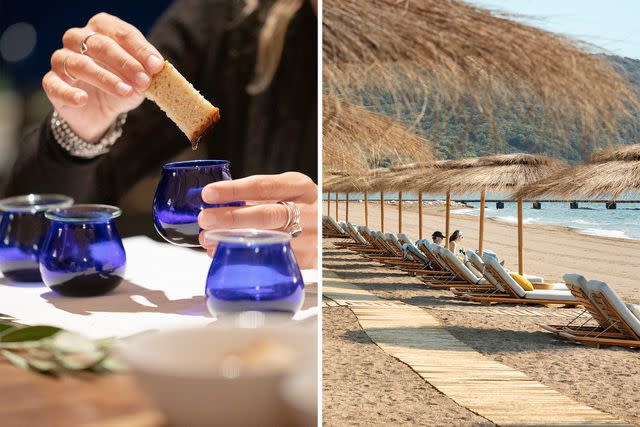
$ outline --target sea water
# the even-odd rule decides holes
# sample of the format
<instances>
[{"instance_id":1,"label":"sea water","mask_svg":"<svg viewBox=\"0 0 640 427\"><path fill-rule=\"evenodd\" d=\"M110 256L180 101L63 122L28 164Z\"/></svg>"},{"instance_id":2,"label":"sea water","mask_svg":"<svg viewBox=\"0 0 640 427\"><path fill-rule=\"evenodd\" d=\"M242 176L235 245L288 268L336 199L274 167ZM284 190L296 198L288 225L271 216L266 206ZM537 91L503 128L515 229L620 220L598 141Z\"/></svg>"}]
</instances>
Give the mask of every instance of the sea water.
<instances>
[{"instance_id":1,"label":"sea water","mask_svg":"<svg viewBox=\"0 0 640 427\"><path fill-rule=\"evenodd\" d=\"M535 224L552 225L572 228L584 234L627 239L640 239L640 203L617 203L617 209L606 209L605 203L578 202L579 209L570 209L569 201L564 202L542 203L542 208L538 210L532 208L532 202L527 201L523 203L523 223L528 224ZM504 209L496 209L496 202L486 202L485 207L485 217L512 224L517 224L517 202L504 201ZM479 200L479 194L462 197L452 196L452 200L466 203L472 209L454 209L451 213L479 216L479 202L472 202L464 200ZM403 201L416 201L418 196L414 193L403 193ZM423 194L423 200L444 200L444 196ZM398 193L385 193L385 201L393 201L398 200ZM508 196L487 194L487 199L494 200L508 200ZM363 194L354 193L349 195L350 201L363 200ZM369 201L380 201L379 193L371 193L367 196ZM345 200L345 194L340 194L339 200ZM639 200L640 196L635 195L632 200ZM335 198L332 192L332 210Z\"/></svg>"}]
</instances>

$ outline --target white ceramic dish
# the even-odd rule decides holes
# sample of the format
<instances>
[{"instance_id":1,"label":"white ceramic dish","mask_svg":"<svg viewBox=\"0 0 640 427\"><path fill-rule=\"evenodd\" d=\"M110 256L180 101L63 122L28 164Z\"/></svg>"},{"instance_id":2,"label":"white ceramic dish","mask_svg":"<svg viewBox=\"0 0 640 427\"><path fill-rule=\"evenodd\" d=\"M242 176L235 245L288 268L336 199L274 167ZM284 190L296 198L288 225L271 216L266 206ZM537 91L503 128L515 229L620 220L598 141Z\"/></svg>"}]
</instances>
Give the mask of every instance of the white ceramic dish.
<instances>
[{"instance_id":1,"label":"white ceramic dish","mask_svg":"<svg viewBox=\"0 0 640 427\"><path fill-rule=\"evenodd\" d=\"M227 426L260 426L281 425L290 417L281 397L283 380L311 360L315 360L316 338L315 327L305 321L301 326L298 322L267 322L267 326L256 324L249 318L241 328L237 321L217 322L207 327L148 333L122 342L118 349L118 354L129 367L143 389L164 413L172 427ZM265 340L290 351L287 364L271 363L269 368L240 371L223 368L221 361L231 352L240 351L257 342Z\"/></svg>"}]
</instances>

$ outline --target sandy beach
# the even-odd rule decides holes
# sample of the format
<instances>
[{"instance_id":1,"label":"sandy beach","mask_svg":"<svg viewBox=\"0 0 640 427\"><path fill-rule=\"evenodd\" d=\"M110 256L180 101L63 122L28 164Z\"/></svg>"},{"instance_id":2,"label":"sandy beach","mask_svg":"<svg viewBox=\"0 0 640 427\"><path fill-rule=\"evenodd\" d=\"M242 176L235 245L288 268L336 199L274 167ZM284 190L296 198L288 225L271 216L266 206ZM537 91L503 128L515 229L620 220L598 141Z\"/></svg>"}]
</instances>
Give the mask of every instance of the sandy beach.
<instances>
[{"instance_id":1,"label":"sandy beach","mask_svg":"<svg viewBox=\"0 0 640 427\"><path fill-rule=\"evenodd\" d=\"M435 317L457 338L488 357L507 365L575 400L634 424L640 424L640 352L616 347L596 349L560 341L540 328L541 323L566 323L568 315L580 313L580 309L498 305L487 307L454 298L450 292L430 290L419 280L372 262L332 245L329 239L323 241L323 266L381 298L400 301L422 308ZM323 311L324 355L323 418L326 426L388 424L392 415L394 425L485 425L490 423L440 393L408 366L391 357L370 341L351 311L345 307L325 307ZM565 272L579 272L589 278L604 280L614 287L627 302L640 302L640 292L635 277L640 271L640 242L586 236L561 228L545 226L525 226L525 268L527 272L544 276L549 281L559 280ZM487 220L486 229L486 246L504 257L509 268L516 269L516 226ZM452 219L452 230L458 228L465 231L467 248L476 248L478 219L456 214ZM444 216L434 207L425 214L425 235L436 228L444 231ZM417 215L406 206L403 230L411 239L417 239ZM397 231L397 207L385 207L385 231ZM350 203L349 220L357 224L364 223L362 204ZM376 230L379 225L379 205L371 204L369 225ZM340 220L345 218L344 203L341 203Z\"/></svg>"},{"instance_id":2,"label":"sandy beach","mask_svg":"<svg viewBox=\"0 0 640 427\"><path fill-rule=\"evenodd\" d=\"M588 236L566 227L526 224L524 228L524 263L525 273L544 277L546 282L559 282L565 273L580 273L588 279L598 279L606 282L611 286L629 303L640 303L640 241L635 240ZM485 223L484 248L492 250L505 260L505 265L508 269L517 271L517 230L515 225L497 221L493 219L487 219ZM464 232L464 246L468 249L477 249L479 221L477 217L453 214L451 220L451 231L458 229ZM424 237L429 237L434 230L445 232L445 220L444 209L440 207L424 207L423 229ZM403 202L403 232L414 241L418 239L417 203ZM398 212L397 205L385 204L385 232L398 233ZM358 225L364 224L364 204L351 201L349 205L349 221ZM374 230L380 230L380 212L379 203L369 202L369 227ZM344 200L339 205L339 219L344 220L346 216ZM335 217L335 202L331 201L331 215ZM326 215L326 200L322 207ZM567 216L572 212L567 209Z\"/></svg>"}]
</instances>

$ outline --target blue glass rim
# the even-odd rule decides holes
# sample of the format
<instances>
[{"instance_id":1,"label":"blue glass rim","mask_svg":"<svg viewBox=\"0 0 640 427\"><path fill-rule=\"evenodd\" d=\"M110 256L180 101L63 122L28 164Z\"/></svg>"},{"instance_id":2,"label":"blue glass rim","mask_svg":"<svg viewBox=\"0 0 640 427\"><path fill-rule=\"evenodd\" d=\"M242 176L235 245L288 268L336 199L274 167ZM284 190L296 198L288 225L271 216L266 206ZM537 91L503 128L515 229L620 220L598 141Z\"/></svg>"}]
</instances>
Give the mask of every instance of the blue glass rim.
<instances>
[{"instance_id":1,"label":"blue glass rim","mask_svg":"<svg viewBox=\"0 0 640 427\"><path fill-rule=\"evenodd\" d=\"M290 234L278 231L253 229L220 229L218 230L210 230L206 232L207 238L219 242L249 244L251 243L266 244L289 243L292 238Z\"/></svg>"},{"instance_id":2,"label":"blue glass rim","mask_svg":"<svg viewBox=\"0 0 640 427\"><path fill-rule=\"evenodd\" d=\"M77 223L106 222L115 219L122 215L122 210L116 206L97 204L79 204L70 207L52 210L45 213L45 217L50 220L54 221L72 223Z\"/></svg>"},{"instance_id":3,"label":"blue glass rim","mask_svg":"<svg viewBox=\"0 0 640 427\"><path fill-rule=\"evenodd\" d=\"M26 194L28 195L23 195L11 197L0 200L0 211L20 213L33 213L40 212L52 209L63 208L67 208L73 205L74 201L72 198L61 194Z\"/></svg>"},{"instance_id":4,"label":"blue glass rim","mask_svg":"<svg viewBox=\"0 0 640 427\"><path fill-rule=\"evenodd\" d=\"M165 170L188 169L208 167L212 167L229 166L230 162L227 160L191 160L187 161L181 161L168 163L163 166L164 171Z\"/></svg>"}]
</instances>

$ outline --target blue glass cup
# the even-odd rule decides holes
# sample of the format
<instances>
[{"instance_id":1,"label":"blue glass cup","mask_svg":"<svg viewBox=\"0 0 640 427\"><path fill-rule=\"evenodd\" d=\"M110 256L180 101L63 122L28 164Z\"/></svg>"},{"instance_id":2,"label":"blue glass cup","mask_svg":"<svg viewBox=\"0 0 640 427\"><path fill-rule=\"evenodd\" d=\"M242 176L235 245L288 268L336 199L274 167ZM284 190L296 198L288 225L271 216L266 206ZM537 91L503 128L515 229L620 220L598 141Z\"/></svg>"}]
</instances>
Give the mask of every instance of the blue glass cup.
<instances>
[{"instance_id":1,"label":"blue glass cup","mask_svg":"<svg viewBox=\"0 0 640 427\"><path fill-rule=\"evenodd\" d=\"M40 270L43 281L52 291L67 296L93 296L105 294L113 290L123 281L126 265L126 254L114 220L123 213L119 208L113 206L86 204L45 212L45 217L51 221L40 256Z\"/></svg>"},{"instance_id":2,"label":"blue glass cup","mask_svg":"<svg viewBox=\"0 0 640 427\"><path fill-rule=\"evenodd\" d=\"M0 200L0 272L12 282L41 282L41 276L39 270L38 261L41 249L49 224L43 213L49 209L70 207L74 201L69 197L57 194L30 194Z\"/></svg>"},{"instance_id":3,"label":"blue glass cup","mask_svg":"<svg viewBox=\"0 0 640 427\"><path fill-rule=\"evenodd\" d=\"M304 285L301 273L290 244L291 235L280 232L249 229L245 230L226 230L210 231L208 236L218 243L206 280L206 296L208 309L214 316L225 312L250 311L281 311L295 313L301 308L304 300Z\"/></svg>"},{"instance_id":4,"label":"blue glass cup","mask_svg":"<svg viewBox=\"0 0 640 427\"><path fill-rule=\"evenodd\" d=\"M207 204L202 201L201 194L203 187L210 183L232 179L230 171L230 163L225 160L196 160L192 161L176 162L167 164L163 167L162 174L156 190L153 205L154 226L159 234L170 243L181 246L192 247L199 247L198 236L201 230L197 222L198 215L202 209L232 206L245 206L244 202L240 201L223 204Z\"/></svg>"}]
</instances>

